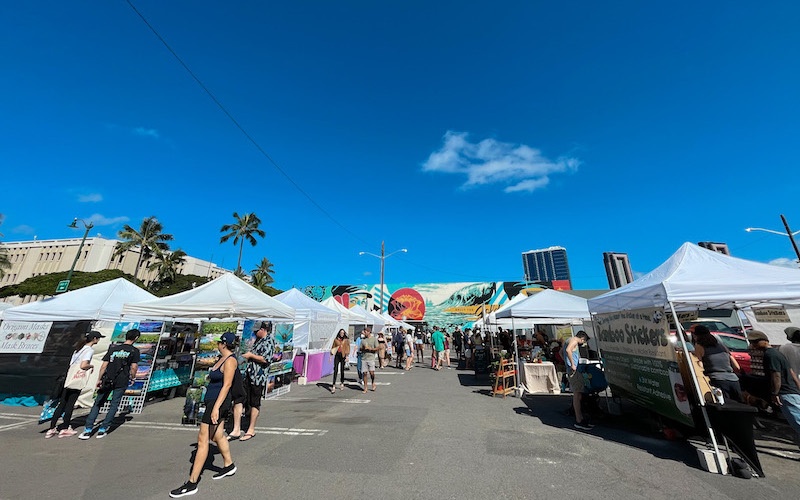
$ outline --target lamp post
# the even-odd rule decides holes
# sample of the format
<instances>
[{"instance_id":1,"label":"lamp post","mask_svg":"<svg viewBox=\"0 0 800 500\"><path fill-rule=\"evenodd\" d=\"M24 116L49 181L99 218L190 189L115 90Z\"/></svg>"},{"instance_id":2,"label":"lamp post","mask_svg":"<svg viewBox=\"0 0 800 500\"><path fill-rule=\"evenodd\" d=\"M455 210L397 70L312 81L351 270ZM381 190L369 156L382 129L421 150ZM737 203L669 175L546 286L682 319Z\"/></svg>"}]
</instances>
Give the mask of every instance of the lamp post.
<instances>
[{"instance_id":1,"label":"lamp post","mask_svg":"<svg viewBox=\"0 0 800 500\"><path fill-rule=\"evenodd\" d=\"M795 253L798 259L798 263L800 263L800 250L794 238L794 236L800 233L800 230L792 232L784 215L782 213L780 216L785 229L785 233L769 229L760 228L754 227L749 227L744 230L748 232L759 231L775 234L788 236L793 247Z\"/></svg>"},{"instance_id":2,"label":"lamp post","mask_svg":"<svg viewBox=\"0 0 800 500\"><path fill-rule=\"evenodd\" d=\"M382 241L381 246L381 254L377 255L372 253L363 251L359 252L359 255L369 255L377 258L381 260L380 277L380 308L379 313L382 314L383 312L384 284L384 279L385 259L395 254L400 252L407 253L408 250L404 248L394 251L389 254L385 254L385 243L386 242Z\"/></svg>"},{"instance_id":3,"label":"lamp post","mask_svg":"<svg viewBox=\"0 0 800 500\"><path fill-rule=\"evenodd\" d=\"M68 291L69 284L86 239L90 230L95 226L91 221L87 223L86 220L75 218L71 224L67 227L73 228L77 228L77 222L80 220L84 227L85 231L74 260L73 261L65 281L60 282L56 290L56 294Z\"/></svg>"}]
</instances>

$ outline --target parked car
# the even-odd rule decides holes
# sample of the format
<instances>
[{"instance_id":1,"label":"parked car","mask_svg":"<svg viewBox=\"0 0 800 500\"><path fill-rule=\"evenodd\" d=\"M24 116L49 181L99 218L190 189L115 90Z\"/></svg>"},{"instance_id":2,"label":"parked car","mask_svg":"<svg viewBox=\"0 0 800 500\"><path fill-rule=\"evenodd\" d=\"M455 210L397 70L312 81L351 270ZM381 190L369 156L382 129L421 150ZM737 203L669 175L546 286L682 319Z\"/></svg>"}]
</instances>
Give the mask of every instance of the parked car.
<instances>
[{"instance_id":1,"label":"parked car","mask_svg":"<svg viewBox=\"0 0 800 500\"><path fill-rule=\"evenodd\" d=\"M742 372L749 373L751 369L751 357L749 351L749 344L745 336L730 327L725 323L721 321L705 320L701 320L682 323L683 328L690 332L693 326L700 325L706 326L713 335L728 349L739 364Z\"/></svg>"},{"instance_id":2,"label":"parked car","mask_svg":"<svg viewBox=\"0 0 800 500\"><path fill-rule=\"evenodd\" d=\"M725 323L721 321L711 320L697 320L693 321L682 323L684 330L691 331L693 327L698 325L702 325L708 328L711 333L717 332L733 334L737 333L735 330Z\"/></svg>"}]
</instances>

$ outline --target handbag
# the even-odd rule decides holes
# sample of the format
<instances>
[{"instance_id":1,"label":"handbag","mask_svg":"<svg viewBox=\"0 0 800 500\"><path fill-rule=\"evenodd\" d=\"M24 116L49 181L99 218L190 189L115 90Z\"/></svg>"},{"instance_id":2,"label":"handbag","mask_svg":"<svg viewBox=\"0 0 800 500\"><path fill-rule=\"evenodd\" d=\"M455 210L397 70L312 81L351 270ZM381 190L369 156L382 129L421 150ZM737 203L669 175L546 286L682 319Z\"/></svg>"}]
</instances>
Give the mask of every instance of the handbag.
<instances>
[{"instance_id":1,"label":"handbag","mask_svg":"<svg viewBox=\"0 0 800 500\"><path fill-rule=\"evenodd\" d=\"M81 367L82 362L78 361L70 366L67 374L64 386L65 389L82 390L86 387L89 379L89 373L93 370L83 370Z\"/></svg>"},{"instance_id":2,"label":"handbag","mask_svg":"<svg viewBox=\"0 0 800 500\"><path fill-rule=\"evenodd\" d=\"M39 417L39 424L51 420L59 403L59 399L57 398L55 399L50 399L44 402L43 409Z\"/></svg>"},{"instance_id":3,"label":"handbag","mask_svg":"<svg viewBox=\"0 0 800 500\"><path fill-rule=\"evenodd\" d=\"M335 355L338 351L339 347L337 346L333 346L330 351L331 355Z\"/></svg>"}]
</instances>

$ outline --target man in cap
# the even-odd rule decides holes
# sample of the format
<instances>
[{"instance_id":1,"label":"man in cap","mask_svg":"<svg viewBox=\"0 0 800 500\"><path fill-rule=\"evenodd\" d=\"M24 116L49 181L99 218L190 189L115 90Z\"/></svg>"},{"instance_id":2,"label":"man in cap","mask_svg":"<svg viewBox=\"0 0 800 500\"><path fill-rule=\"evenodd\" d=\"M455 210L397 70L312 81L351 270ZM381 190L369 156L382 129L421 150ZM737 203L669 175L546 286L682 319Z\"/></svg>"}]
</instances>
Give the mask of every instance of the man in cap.
<instances>
[{"instance_id":1,"label":"man in cap","mask_svg":"<svg viewBox=\"0 0 800 500\"><path fill-rule=\"evenodd\" d=\"M787 421L800 438L800 382L796 373L792 370L786 357L777 350L772 348L766 333L756 330L750 330L746 335L751 348L763 352L763 360L764 370L770 384L772 403L780 408Z\"/></svg>"},{"instance_id":2,"label":"man in cap","mask_svg":"<svg viewBox=\"0 0 800 500\"><path fill-rule=\"evenodd\" d=\"M564 348L564 357L570 388L573 394L573 407L576 419L575 428L583 430L591 430L594 426L584 419L582 411L582 406L583 391L585 386L582 372L578 371L580 356L579 347L584 346L590 338L586 332L581 330L567 342Z\"/></svg>"},{"instance_id":3,"label":"man in cap","mask_svg":"<svg viewBox=\"0 0 800 500\"><path fill-rule=\"evenodd\" d=\"M105 437L114 419L121 400L128 386L135 381L140 355L139 349L133 346L140 335L139 329L131 329L126 332L124 343L111 346L103 357L97 384L97 397L86 419L84 432L77 437L82 440L90 439L95 421L99 414L101 408L110 397L111 401L109 409L97 432L96 438L100 439Z\"/></svg>"},{"instance_id":4,"label":"man in cap","mask_svg":"<svg viewBox=\"0 0 800 500\"><path fill-rule=\"evenodd\" d=\"M255 334L256 339L251 350L242 356L248 363L243 382L246 402L250 409L249 429L241 436L240 441L248 441L254 437L256 424L260 411L261 401L268 382L268 369L275 351L275 343L269 331L269 326L266 322L262 322Z\"/></svg>"},{"instance_id":5,"label":"man in cap","mask_svg":"<svg viewBox=\"0 0 800 500\"><path fill-rule=\"evenodd\" d=\"M372 383L371 391L376 391L375 376L375 364L376 354L378 350L378 345L377 338L373 336L371 328L367 326L363 331L364 337L360 344L360 350L362 353L363 392L367 393L367 374L368 372Z\"/></svg>"},{"instance_id":6,"label":"man in cap","mask_svg":"<svg viewBox=\"0 0 800 500\"><path fill-rule=\"evenodd\" d=\"M790 343L782 345L778 348L779 352L784 355L787 359L791 368L796 374L800 374L800 328L793 326L791 326L784 329L786 336Z\"/></svg>"}]
</instances>

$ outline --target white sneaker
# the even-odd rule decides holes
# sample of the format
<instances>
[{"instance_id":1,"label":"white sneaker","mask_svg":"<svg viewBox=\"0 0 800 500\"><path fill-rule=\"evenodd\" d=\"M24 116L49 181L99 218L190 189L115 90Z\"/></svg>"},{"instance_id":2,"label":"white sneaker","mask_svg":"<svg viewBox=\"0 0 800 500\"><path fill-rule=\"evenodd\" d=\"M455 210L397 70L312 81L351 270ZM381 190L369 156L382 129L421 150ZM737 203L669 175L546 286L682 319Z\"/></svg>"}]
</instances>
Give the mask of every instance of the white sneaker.
<instances>
[{"instance_id":1,"label":"white sneaker","mask_svg":"<svg viewBox=\"0 0 800 500\"><path fill-rule=\"evenodd\" d=\"M72 437L78 434L78 432L74 430L70 427L67 427L59 432L58 434L58 438Z\"/></svg>"},{"instance_id":2,"label":"white sneaker","mask_svg":"<svg viewBox=\"0 0 800 500\"><path fill-rule=\"evenodd\" d=\"M58 432L55 428L51 428L53 429L49 429L45 434L45 439L49 439L55 436Z\"/></svg>"}]
</instances>

